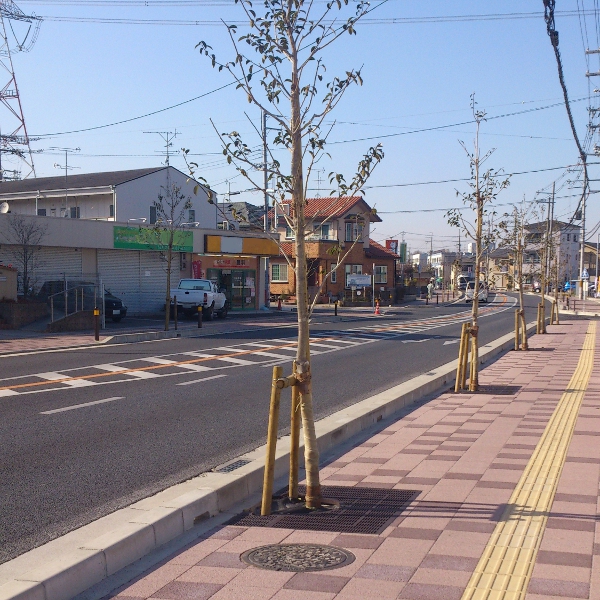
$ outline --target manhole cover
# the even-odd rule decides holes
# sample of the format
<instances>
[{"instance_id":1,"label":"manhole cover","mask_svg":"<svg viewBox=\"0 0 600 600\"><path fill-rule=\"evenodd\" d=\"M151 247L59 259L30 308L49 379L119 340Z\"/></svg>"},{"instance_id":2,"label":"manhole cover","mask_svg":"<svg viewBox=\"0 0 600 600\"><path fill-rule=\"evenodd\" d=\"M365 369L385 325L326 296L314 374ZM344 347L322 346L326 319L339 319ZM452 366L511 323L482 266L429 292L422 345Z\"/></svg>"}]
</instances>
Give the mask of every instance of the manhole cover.
<instances>
[{"instance_id":1,"label":"manhole cover","mask_svg":"<svg viewBox=\"0 0 600 600\"><path fill-rule=\"evenodd\" d=\"M322 509L314 510L302 510L286 507L284 491L280 492L280 496L274 498L272 515L260 516L260 505L255 506L249 511L236 516L230 520L228 524L246 527L266 527L349 533L380 534L402 512L420 492L416 490L402 490L341 486L323 486L322 493L330 504ZM304 486L299 486L300 495L304 495Z\"/></svg>"},{"instance_id":2,"label":"manhole cover","mask_svg":"<svg viewBox=\"0 0 600 600\"><path fill-rule=\"evenodd\" d=\"M355 560L355 556L349 551L333 546L314 544L276 544L259 547L245 552L240 556L243 562L256 567L269 570L298 572L334 569L350 564Z\"/></svg>"}]
</instances>

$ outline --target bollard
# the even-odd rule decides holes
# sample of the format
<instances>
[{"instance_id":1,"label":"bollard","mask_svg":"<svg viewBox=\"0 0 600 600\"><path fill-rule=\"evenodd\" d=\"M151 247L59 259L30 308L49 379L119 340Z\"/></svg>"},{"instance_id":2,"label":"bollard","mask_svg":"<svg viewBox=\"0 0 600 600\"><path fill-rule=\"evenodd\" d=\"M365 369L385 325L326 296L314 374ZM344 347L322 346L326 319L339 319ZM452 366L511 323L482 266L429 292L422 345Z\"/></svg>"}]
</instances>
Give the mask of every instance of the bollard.
<instances>
[{"instance_id":1,"label":"bollard","mask_svg":"<svg viewBox=\"0 0 600 600\"><path fill-rule=\"evenodd\" d=\"M429 297L427 294L426 299L426 305L428 305Z\"/></svg>"},{"instance_id":2,"label":"bollard","mask_svg":"<svg viewBox=\"0 0 600 600\"><path fill-rule=\"evenodd\" d=\"M291 413L290 438L290 469L288 495L289 499L297 499L299 496L298 488L299 470L299 447L301 420L300 399L298 386L294 385L292 388ZM296 374L296 363L294 360L293 365L293 374Z\"/></svg>"},{"instance_id":3,"label":"bollard","mask_svg":"<svg viewBox=\"0 0 600 600\"><path fill-rule=\"evenodd\" d=\"M174 329L177 330L178 328L178 313L177 302L177 298L178 297L174 296Z\"/></svg>"},{"instance_id":4,"label":"bollard","mask_svg":"<svg viewBox=\"0 0 600 600\"><path fill-rule=\"evenodd\" d=\"M198 328L202 328L202 307L200 306L197 307L198 317Z\"/></svg>"},{"instance_id":5,"label":"bollard","mask_svg":"<svg viewBox=\"0 0 600 600\"><path fill-rule=\"evenodd\" d=\"M99 341L100 321L100 311L98 308L94 308L93 314L94 316L94 329L95 333L94 335L95 341Z\"/></svg>"},{"instance_id":6,"label":"bollard","mask_svg":"<svg viewBox=\"0 0 600 600\"><path fill-rule=\"evenodd\" d=\"M261 515L263 516L271 514L275 460L279 415L280 397L281 391L277 384L277 380L283 375L283 369L281 366L274 366L273 371L267 439L267 450L263 484L263 491L261 509Z\"/></svg>"},{"instance_id":7,"label":"bollard","mask_svg":"<svg viewBox=\"0 0 600 600\"><path fill-rule=\"evenodd\" d=\"M439 303L439 294L436 293L436 305L440 304Z\"/></svg>"},{"instance_id":8,"label":"bollard","mask_svg":"<svg viewBox=\"0 0 600 600\"><path fill-rule=\"evenodd\" d=\"M515 346L513 350L518 351L520 346L519 341L520 336L519 325L519 310L515 310Z\"/></svg>"},{"instance_id":9,"label":"bollard","mask_svg":"<svg viewBox=\"0 0 600 600\"><path fill-rule=\"evenodd\" d=\"M334 316L338 316L338 301L336 300L334 304Z\"/></svg>"}]
</instances>

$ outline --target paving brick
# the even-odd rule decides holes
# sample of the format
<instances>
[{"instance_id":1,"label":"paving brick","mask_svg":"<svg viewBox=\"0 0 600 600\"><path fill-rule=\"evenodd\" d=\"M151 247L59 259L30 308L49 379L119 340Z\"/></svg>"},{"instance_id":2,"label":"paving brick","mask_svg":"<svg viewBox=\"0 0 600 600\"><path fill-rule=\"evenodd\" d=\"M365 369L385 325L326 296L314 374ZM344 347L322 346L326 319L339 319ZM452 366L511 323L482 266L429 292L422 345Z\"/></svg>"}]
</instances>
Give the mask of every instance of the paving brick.
<instances>
[{"instance_id":1,"label":"paving brick","mask_svg":"<svg viewBox=\"0 0 600 600\"><path fill-rule=\"evenodd\" d=\"M156 592L152 597L167 600L207 600L222 588L222 585L203 583L181 582L175 581L168 584Z\"/></svg>"},{"instance_id":2,"label":"paving brick","mask_svg":"<svg viewBox=\"0 0 600 600\"><path fill-rule=\"evenodd\" d=\"M284 584L284 589L336 593L340 592L350 579L346 577L341 577L333 575L327 575L320 573L297 573Z\"/></svg>"}]
</instances>

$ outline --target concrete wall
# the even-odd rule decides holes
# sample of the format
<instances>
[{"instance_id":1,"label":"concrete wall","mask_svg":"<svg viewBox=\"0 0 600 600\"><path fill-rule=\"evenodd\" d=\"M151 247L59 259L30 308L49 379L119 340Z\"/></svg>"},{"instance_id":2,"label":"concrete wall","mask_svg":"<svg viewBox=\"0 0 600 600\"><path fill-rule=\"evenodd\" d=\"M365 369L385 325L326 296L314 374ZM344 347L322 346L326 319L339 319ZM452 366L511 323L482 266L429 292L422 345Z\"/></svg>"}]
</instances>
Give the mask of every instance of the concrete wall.
<instances>
[{"instance_id":1,"label":"concrete wall","mask_svg":"<svg viewBox=\"0 0 600 600\"><path fill-rule=\"evenodd\" d=\"M0 266L0 300L11 300L16 302L17 298L17 270L13 268L4 268Z\"/></svg>"}]
</instances>

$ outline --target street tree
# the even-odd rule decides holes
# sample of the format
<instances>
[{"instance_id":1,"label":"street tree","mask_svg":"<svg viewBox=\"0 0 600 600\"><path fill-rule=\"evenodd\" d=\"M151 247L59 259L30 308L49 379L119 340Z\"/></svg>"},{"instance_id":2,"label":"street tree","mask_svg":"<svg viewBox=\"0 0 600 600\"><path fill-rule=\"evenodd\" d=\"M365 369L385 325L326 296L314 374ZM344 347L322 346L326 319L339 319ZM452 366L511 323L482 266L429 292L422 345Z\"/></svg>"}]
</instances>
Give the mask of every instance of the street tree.
<instances>
[{"instance_id":1,"label":"street tree","mask_svg":"<svg viewBox=\"0 0 600 600\"><path fill-rule=\"evenodd\" d=\"M185 222L185 212L193 207L191 197L184 194L179 186L168 181L166 186L162 187L157 199L153 203L156 213L156 221L151 229L146 230L151 238L151 245L159 250L164 261L164 267L166 274L165 312L165 331L169 331L170 317L171 289L171 276L174 271L173 260L174 252L180 252L180 239L183 234L182 226Z\"/></svg>"},{"instance_id":2,"label":"street tree","mask_svg":"<svg viewBox=\"0 0 600 600\"><path fill-rule=\"evenodd\" d=\"M447 213L449 225L460 227L475 243L475 286L472 303L472 323L470 332L471 340L471 357L472 365L469 386L470 391L478 391L479 351L478 343L479 333L478 313L479 305L479 289L483 251L496 238L497 228L490 228L484 233L483 224L485 220L490 220L496 214L492 206L499 193L509 185L509 177L504 176L502 171L491 168L485 170L481 167L493 153L495 149L490 150L482 155L479 143L480 124L485 121L486 112L476 109L477 104L473 93L471 97L471 108L476 127L473 151L469 150L464 143L460 142L469 160L471 177L468 185L470 190L466 192L456 191L457 196L461 197L464 205L474 213L474 223L465 218L463 209L453 209Z\"/></svg>"},{"instance_id":3,"label":"street tree","mask_svg":"<svg viewBox=\"0 0 600 600\"><path fill-rule=\"evenodd\" d=\"M309 327L309 320L314 301L309 298L306 241L313 232L312 222L306 216L308 182L317 162L327 156L326 145L333 126L328 119L352 84L362 85L361 70L352 69L325 82L324 50L346 34L355 35L357 22L370 10L368 3L360 1L350 5L347 0L328 1L324 7L309 0L263 0L259 14L250 0L236 0L249 21L244 35L238 36L236 25L225 25L235 56L230 62L221 62L204 40L197 45L199 51L211 61L212 66L229 74L250 103L261 110L273 128L266 161L257 161L253 146L246 143L239 132L219 133L225 157L255 188L269 194L276 211L284 217L294 236L294 261L285 256L296 277L298 343L295 361L305 445L305 463L307 483L305 501L307 508L317 508L323 503L319 475L319 457L314 422ZM337 198L358 195L375 167L384 158L381 146L376 144L363 155L354 174L347 179L342 173L330 172L329 183L337 188L330 195ZM282 150L289 152L289 163L279 158ZM338 269L348 252L343 252L338 263ZM286 213L283 208L288 201L291 209ZM264 170L266 176L263 181L257 181ZM191 171L198 166L190 162Z\"/></svg>"},{"instance_id":4,"label":"street tree","mask_svg":"<svg viewBox=\"0 0 600 600\"><path fill-rule=\"evenodd\" d=\"M19 273L24 299L32 295L35 282L35 272L39 262L40 244L47 232L47 226L38 219L17 214L5 216L8 220L5 236L5 243L12 245L12 254Z\"/></svg>"}]
</instances>

